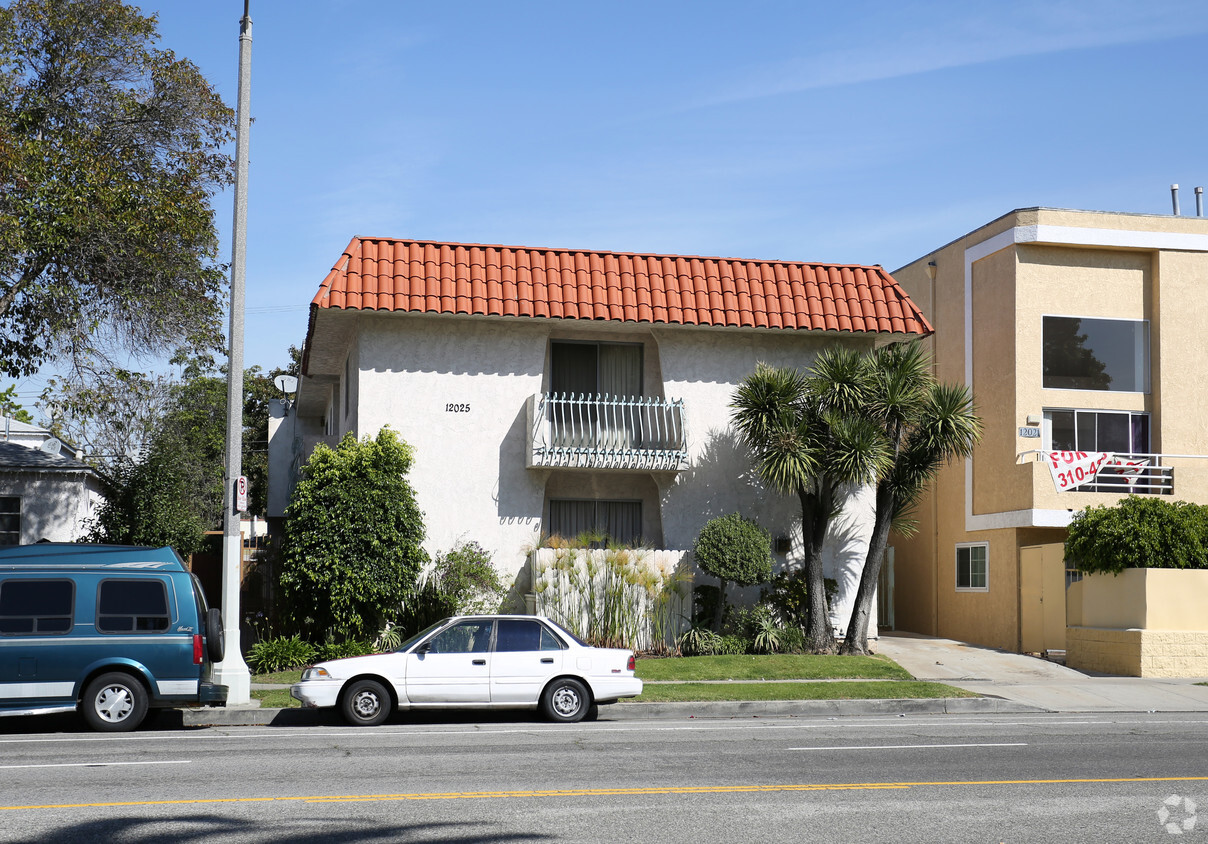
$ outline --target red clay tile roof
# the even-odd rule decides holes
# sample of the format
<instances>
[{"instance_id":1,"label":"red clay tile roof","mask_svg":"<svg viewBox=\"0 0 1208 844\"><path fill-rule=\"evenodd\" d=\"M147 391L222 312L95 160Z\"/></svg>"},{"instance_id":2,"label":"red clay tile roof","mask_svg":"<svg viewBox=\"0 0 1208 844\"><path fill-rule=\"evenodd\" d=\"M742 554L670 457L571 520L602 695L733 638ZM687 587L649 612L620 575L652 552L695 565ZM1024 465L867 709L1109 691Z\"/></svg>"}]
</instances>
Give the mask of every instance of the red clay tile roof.
<instances>
[{"instance_id":1,"label":"red clay tile roof","mask_svg":"<svg viewBox=\"0 0 1208 844\"><path fill-rule=\"evenodd\" d=\"M735 327L929 335L933 328L895 280L880 266L836 265L687 256L638 254L354 237L312 300L310 336L318 308L599 320Z\"/></svg>"}]
</instances>

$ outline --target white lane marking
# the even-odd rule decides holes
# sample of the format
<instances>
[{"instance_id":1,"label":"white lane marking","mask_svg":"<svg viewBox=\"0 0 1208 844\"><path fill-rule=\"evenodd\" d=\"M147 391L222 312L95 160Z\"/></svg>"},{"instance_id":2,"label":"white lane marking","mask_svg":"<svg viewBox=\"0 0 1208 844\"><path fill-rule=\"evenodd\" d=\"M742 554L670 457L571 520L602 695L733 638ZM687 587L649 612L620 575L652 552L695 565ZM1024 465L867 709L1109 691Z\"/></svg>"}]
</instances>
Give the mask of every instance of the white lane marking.
<instances>
[{"instance_id":1,"label":"white lane marking","mask_svg":"<svg viewBox=\"0 0 1208 844\"><path fill-rule=\"evenodd\" d=\"M990 747L1026 747L1027 743L978 743L942 744L890 745L845 746L791 747L787 750L800 751L854 750L920 749L941 748L967 748Z\"/></svg>"},{"instance_id":2,"label":"white lane marking","mask_svg":"<svg viewBox=\"0 0 1208 844\"><path fill-rule=\"evenodd\" d=\"M930 728L1023 726L1050 725L1098 726L1103 725L1151 725L1166 724L1195 725L1208 724L1206 719L1062 720L948 722L929 717L918 719L894 719L881 721L796 723L741 722L737 724L701 724L670 726L652 726L656 721L621 721L574 727L567 725L533 725L522 728L492 729L487 725L457 730L417 730L404 727L380 727L369 730L349 728L331 732L318 732L308 727L281 727L271 731L243 732L244 728L229 728L240 731L225 733L218 726L195 732L165 731L140 735L102 736L74 736L0 739L0 744L35 743L82 743L116 741L173 741L185 739L203 741L243 741L249 738L278 738L293 742L302 737L372 738L375 742L385 737L491 735L499 734L556 735L569 732L600 733L623 732L713 732L752 729L772 730L863 729L874 727L926 726Z\"/></svg>"},{"instance_id":3,"label":"white lane marking","mask_svg":"<svg viewBox=\"0 0 1208 844\"><path fill-rule=\"evenodd\" d=\"M55 763L12 765L0 765L0 770L37 768L96 767L128 766L143 765L156 765L189 764L191 760L171 760L167 761L144 761L122 762L91 762L69 763Z\"/></svg>"}]
</instances>

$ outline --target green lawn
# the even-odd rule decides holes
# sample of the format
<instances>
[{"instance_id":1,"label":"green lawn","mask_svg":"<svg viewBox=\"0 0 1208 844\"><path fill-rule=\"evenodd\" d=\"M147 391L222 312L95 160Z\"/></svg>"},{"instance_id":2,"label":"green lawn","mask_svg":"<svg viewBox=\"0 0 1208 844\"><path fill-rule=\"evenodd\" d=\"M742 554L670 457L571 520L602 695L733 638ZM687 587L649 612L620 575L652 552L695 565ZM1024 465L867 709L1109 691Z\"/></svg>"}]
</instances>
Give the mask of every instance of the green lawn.
<instances>
[{"instance_id":1,"label":"green lawn","mask_svg":"<svg viewBox=\"0 0 1208 844\"><path fill-rule=\"evenodd\" d=\"M274 709L299 708L300 702L290 697L288 689L275 689L273 690L251 690L250 697L254 700L259 700L262 708Z\"/></svg>"},{"instance_id":2,"label":"green lawn","mask_svg":"<svg viewBox=\"0 0 1208 844\"><path fill-rule=\"evenodd\" d=\"M300 681L302 672L301 669L296 670L265 674L253 674L251 678L251 683L274 684L292 684Z\"/></svg>"},{"instance_id":3,"label":"green lawn","mask_svg":"<svg viewBox=\"0 0 1208 844\"><path fill-rule=\"evenodd\" d=\"M645 681L752 680L876 679L893 680L912 680L911 675L891 660L881 656L799 655L737 655L733 656L712 656L637 660L637 676Z\"/></svg>"},{"instance_id":4,"label":"green lawn","mask_svg":"<svg viewBox=\"0 0 1208 844\"><path fill-rule=\"evenodd\" d=\"M646 685L642 695L621 702L777 701L790 700L903 699L977 697L974 693L937 683L916 681L840 682L823 683L693 683L658 685Z\"/></svg>"},{"instance_id":5,"label":"green lawn","mask_svg":"<svg viewBox=\"0 0 1208 844\"><path fill-rule=\"evenodd\" d=\"M904 669L883 656L793 655L740 655L655 659L638 659L636 674L646 682L643 695L632 700L641 702L775 700L875 699L971 697L972 693L941 684L915 681ZM283 689L251 692L264 708L291 708L300 705ZM252 683L289 684L300 680L300 670L252 676ZM834 680L840 682L757 682L761 680ZM873 682L841 682L845 680L868 680Z\"/></svg>"}]
</instances>

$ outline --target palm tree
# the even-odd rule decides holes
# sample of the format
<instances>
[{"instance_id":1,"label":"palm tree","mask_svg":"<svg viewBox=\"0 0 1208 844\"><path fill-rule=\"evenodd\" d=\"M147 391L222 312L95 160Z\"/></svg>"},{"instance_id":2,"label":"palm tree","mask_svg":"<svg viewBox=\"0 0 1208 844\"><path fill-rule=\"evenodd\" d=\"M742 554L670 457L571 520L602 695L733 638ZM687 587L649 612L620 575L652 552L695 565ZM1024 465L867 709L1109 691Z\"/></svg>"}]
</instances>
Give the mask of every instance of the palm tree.
<instances>
[{"instance_id":1,"label":"palm tree","mask_svg":"<svg viewBox=\"0 0 1208 844\"><path fill-rule=\"evenodd\" d=\"M858 412L864 388L866 367L857 352L838 347L823 351L808 374L798 370L759 364L755 372L740 384L732 404L734 425L753 457L760 477L772 488L784 494L795 494L800 501L808 597L806 645L814 653L833 652L835 643L826 603L821 553L831 519L837 512L839 495L845 486L872 483L885 471L888 455L878 426L866 415Z\"/></svg>"},{"instance_id":2,"label":"palm tree","mask_svg":"<svg viewBox=\"0 0 1208 844\"><path fill-rule=\"evenodd\" d=\"M867 357L861 412L877 424L889 459L877 478L874 527L841 654L868 654L868 623L891 527L909 535L915 529L909 515L929 483L947 461L969 457L982 432L968 387L935 381L930 357L917 341L882 346Z\"/></svg>"}]
</instances>

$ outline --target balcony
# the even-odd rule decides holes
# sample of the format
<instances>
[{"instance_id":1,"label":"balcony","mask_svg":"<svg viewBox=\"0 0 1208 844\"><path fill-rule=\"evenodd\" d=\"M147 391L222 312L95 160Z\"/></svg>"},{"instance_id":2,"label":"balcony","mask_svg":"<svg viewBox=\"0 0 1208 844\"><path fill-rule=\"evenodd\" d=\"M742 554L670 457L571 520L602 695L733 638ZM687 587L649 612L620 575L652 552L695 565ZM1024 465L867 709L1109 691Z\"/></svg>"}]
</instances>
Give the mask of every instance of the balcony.
<instances>
[{"instance_id":1,"label":"balcony","mask_svg":"<svg viewBox=\"0 0 1208 844\"><path fill-rule=\"evenodd\" d=\"M1119 495L1170 495L1174 493L1175 463L1185 460L1192 461L1203 461L1203 455L1130 454L1115 454L1116 458L1125 465L1104 465L1094 476L1093 480L1082 482L1066 491L1076 493L1105 493ZM1024 451L1018 456L1021 462L1032 460L1045 464L1047 457L1045 451Z\"/></svg>"},{"instance_id":2,"label":"balcony","mask_svg":"<svg viewBox=\"0 0 1208 844\"><path fill-rule=\"evenodd\" d=\"M683 401L649 397L612 397L607 395L563 394L539 394L529 397L527 418L530 441L527 466L531 468L567 468L652 471L680 471L688 465Z\"/></svg>"}]
</instances>

